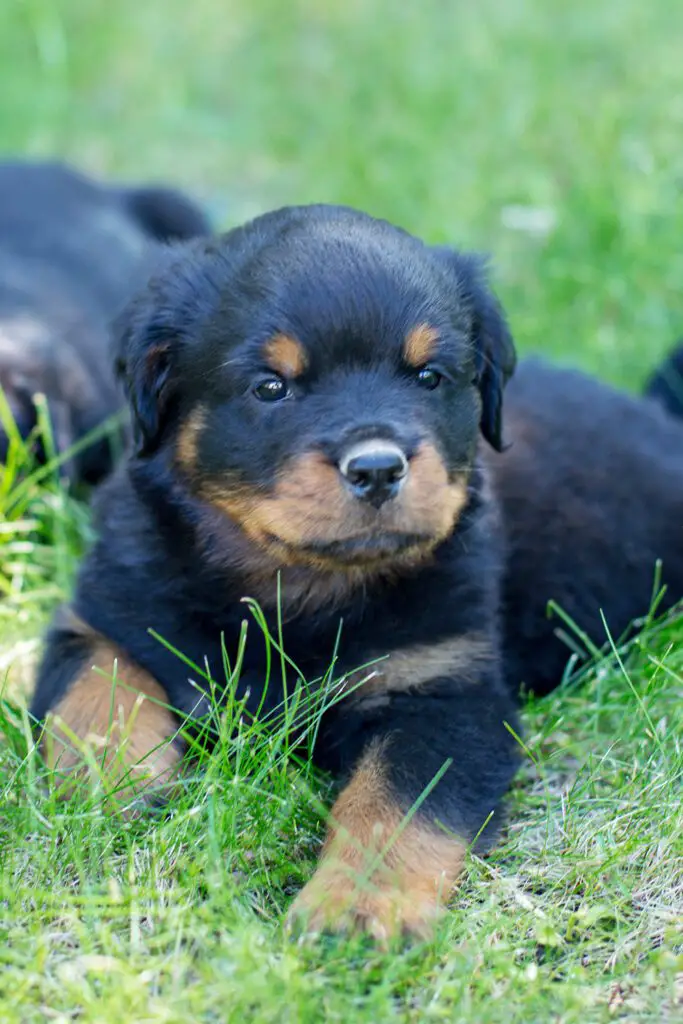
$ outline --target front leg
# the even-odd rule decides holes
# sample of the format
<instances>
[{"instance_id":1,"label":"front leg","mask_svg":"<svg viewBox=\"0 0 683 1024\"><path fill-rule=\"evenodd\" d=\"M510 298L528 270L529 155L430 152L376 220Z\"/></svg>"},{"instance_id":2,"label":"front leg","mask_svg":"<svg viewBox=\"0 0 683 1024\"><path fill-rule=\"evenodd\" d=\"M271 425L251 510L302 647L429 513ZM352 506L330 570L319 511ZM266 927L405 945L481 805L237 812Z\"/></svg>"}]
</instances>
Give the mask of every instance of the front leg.
<instances>
[{"instance_id":1,"label":"front leg","mask_svg":"<svg viewBox=\"0 0 683 1024\"><path fill-rule=\"evenodd\" d=\"M84 779L92 778L123 803L136 803L143 798L154 799L169 789L177 778L184 747L179 735L179 721L171 710L166 692L153 677L142 669L120 649L71 613L63 610L49 635L45 653L39 672L31 709L36 721L42 723L41 751L49 767L55 771L62 796L71 796L80 789Z\"/></svg>"},{"instance_id":2,"label":"front leg","mask_svg":"<svg viewBox=\"0 0 683 1024\"><path fill-rule=\"evenodd\" d=\"M367 931L380 941L400 933L428 937L451 894L464 862L466 850L483 829L480 845L490 844L496 829L498 805L518 765L517 745L505 722L516 728L514 706L501 685L497 664L482 662L452 678L436 677L417 686L406 686L401 672L385 672L382 692L361 692L342 702L322 733L319 759L324 766L348 771L348 780L331 811L331 823L318 868L293 905L290 917L312 931Z\"/></svg>"},{"instance_id":3,"label":"front leg","mask_svg":"<svg viewBox=\"0 0 683 1024\"><path fill-rule=\"evenodd\" d=\"M129 628L126 649L92 627L69 608L59 610L48 636L30 710L41 731L40 750L47 764L54 771L61 795L71 797L82 787L83 780L94 782L124 805L161 804L172 795L181 779L189 741L199 736L210 745L217 737L217 721L212 714L210 685L201 674L141 628ZM220 638L184 634L177 645L192 665L209 664L216 681L216 695L220 700L223 651ZM250 691L246 709L255 710L261 703L264 674L252 665L241 671L239 700ZM279 700L275 691L270 704Z\"/></svg>"}]
</instances>

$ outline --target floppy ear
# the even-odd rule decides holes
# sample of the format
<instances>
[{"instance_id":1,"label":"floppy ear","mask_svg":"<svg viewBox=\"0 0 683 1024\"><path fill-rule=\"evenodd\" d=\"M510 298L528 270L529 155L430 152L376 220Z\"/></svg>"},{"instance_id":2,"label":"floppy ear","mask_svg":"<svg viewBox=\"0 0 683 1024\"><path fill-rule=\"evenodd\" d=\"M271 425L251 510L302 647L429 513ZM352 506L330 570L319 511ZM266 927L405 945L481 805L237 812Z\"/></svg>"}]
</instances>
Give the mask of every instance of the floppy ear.
<instances>
[{"instance_id":1,"label":"floppy ear","mask_svg":"<svg viewBox=\"0 0 683 1024\"><path fill-rule=\"evenodd\" d=\"M121 193L127 211L150 237L162 242L179 241L212 234L212 228L204 213L195 202L177 190L158 186L124 188Z\"/></svg>"},{"instance_id":2,"label":"floppy ear","mask_svg":"<svg viewBox=\"0 0 683 1024\"><path fill-rule=\"evenodd\" d=\"M215 258L218 251L216 240L198 239L179 246L159 247L146 267L146 284L113 324L113 356L117 375L122 382L131 408L137 453L142 456L151 454L158 448L165 430L177 406L181 376L179 366L185 351L194 344L198 323L211 314L225 284L227 260Z\"/></svg>"},{"instance_id":3,"label":"floppy ear","mask_svg":"<svg viewBox=\"0 0 683 1024\"><path fill-rule=\"evenodd\" d=\"M121 315L115 323L116 350L115 367L117 375L122 382L131 408L133 424L133 437L137 454L142 456L152 454L158 446L166 423L174 390L172 379L172 363L175 337L163 317L156 315L149 299L145 296L133 302Z\"/></svg>"},{"instance_id":4,"label":"floppy ear","mask_svg":"<svg viewBox=\"0 0 683 1024\"><path fill-rule=\"evenodd\" d=\"M441 261L449 267L453 276L460 308L470 312L472 337L475 348L477 380L482 402L482 409L480 425L483 436L493 448L499 452L503 450L502 425L503 394L505 386L515 369L516 357L514 342L501 306L489 288L486 278L486 264L483 257L473 254L461 254L446 248L436 249Z\"/></svg>"}]
</instances>

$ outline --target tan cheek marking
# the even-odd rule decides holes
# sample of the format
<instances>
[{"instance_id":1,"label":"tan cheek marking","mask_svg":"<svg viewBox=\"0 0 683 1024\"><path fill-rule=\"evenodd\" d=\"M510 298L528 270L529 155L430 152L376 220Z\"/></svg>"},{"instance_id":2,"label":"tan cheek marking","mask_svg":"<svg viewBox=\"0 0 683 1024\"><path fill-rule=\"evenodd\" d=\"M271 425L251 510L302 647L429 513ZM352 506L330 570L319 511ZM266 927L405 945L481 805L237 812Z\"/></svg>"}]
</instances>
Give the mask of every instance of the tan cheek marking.
<instances>
[{"instance_id":1,"label":"tan cheek marking","mask_svg":"<svg viewBox=\"0 0 683 1024\"><path fill-rule=\"evenodd\" d=\"M307 455L298 459L295 465L278 480L273 497L264 499L259 505L259 519L264 529L291 543L304 544L328 531L331 539L344 534L345 516L350 502L341 485L336 468L332 466L321 456Z\"/></svg>"},{"instance_id":2,"label":"tan cheek marking","mask_svg":"<svg viewBox=\"0 0 683 1024\"><path fill-rule=\"evenodd\" d=\"M176 462L190 477L196 472L198 456L198 444L199 438L206 426L207 412L205 407L200 405L192 411L180 430L176 445Z\"/></svg>"},{"instance_id":3,"label":"tan cheek marking","mask_svg":"<svg viewBox=\"0 0 683 1024\"><path fill-rule=\"evenodd\" d=\"M164 689L150 676L104 640L94 647L83 670L48 717L43 745L43 753L49 766L75 784L96 764L102 767L103 780L109 787L121 783L121 800L129 799L141 787L167 785L175 775L181 756L180 743L172 743L179 727L167 705L168 699ZM112 679L115 659L117 659L115 687ZM69 783L66 788L69 796L76 786Z\"/></svg>"},{"instance_id":4,"label":"tan cheek marking","mask_svg":"<svg viewBox=\"0 0 683 1024\"><path fill-rule=\"evenodd\" d=\"M285 334L277 334L268 341L264 347L264 356L269 366L276 372L286 378L297 378L305 372L308 360L304 346L297 339Z\"/></svg>"},{"instance_id":5,"label":"tan cheek marking","mask_svg":"<svg viewBox=\"0 0 683 1024\"><path fill-rule=\"evenodd\" d=\"M332 821L317 870L297 898L290 912L290 921L301 919L310 931L366 931L382 942L395 934L408 933L425 938L429 936L453 889L465 859L465 846L460 841L414 817L406 824L387 783L381 742L377 743L366 754L332 808ZM385 855L375 864L380 853Z\"/></svg>"},{"instance_id":6,"label":"tan cheek marking","mask_svg":"<svg viewBox=\"0 0 683 1024\"><path fill-rule=\"evenodd\" d=\"M482 671L495 662L496 656L490 640L483 634L472 633L453 637L434 645L416 645L408 649L393 651L385 658L349 674L344 681L344 689L348 691L349 699L372 704L385 702L392 692L399 692L421 686L441 677L458 678L475 684L480 680Z\"/></svg>"},{"instance_id":7,"label":"tan cheek marking","mask_svg":"<svg viewBox=\"0 0 683 1024\"><path fill-rule=\"evenodd\" d=\"M440 541L450 534L468 501L468 472L464 471L457 475L454 480L449 480L447 472L441 458L433 445L423 444L412 461L403 499L405 514L410 516L415 522L428 524L434 534L435 540Z\"/></svg>"},{"instance_id":8,"label":"tan cheek marking","mask_svg":"<svg viewBox=\"0 0 683 1024\"><path fill-rule=\"evenodd\" d=\"M435 355L439 339L439 331L424 322L412 329L406 337L404 345L404 359L406 363L416 369L424 367Z\"/></svg>"},{"instance_id":9,"label":"tan cheek marking","mask_svg":"<svg viewBox=\"0 0 683 1024\"><path fill-rule=\"evenodd\" d=\"M263 542L269 534L293 545L304 544L322 535L333 537L335 528L340 532L345 524L344 514L350 503L340 483L337 471L320 455L310 454L299 457L279 478L271 495L265 495L252 488L238 483L232 486L213 480L201 482L200 491L202 497L237 522L254 540ZM197 454L194 443L195 432L202 427L190 419L181 437L183 459L192 467Z\"/></svg>"}]
</instances>

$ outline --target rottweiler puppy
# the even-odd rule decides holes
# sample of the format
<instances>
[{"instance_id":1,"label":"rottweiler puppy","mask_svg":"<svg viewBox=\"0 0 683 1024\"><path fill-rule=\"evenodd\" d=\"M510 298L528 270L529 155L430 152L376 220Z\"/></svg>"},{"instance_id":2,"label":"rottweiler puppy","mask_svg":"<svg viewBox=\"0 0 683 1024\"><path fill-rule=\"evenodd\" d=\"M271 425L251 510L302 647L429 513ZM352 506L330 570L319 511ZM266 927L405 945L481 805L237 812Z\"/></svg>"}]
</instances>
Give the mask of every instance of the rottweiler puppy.
<instances>
[{"instance_id":1,"label":"rottweiler puppy","mask_svg":"<svg viewBox=\"0 0 683 1024\"><path fill-rule=\"evenodd\" d=\"M26 440L36 428L35 393L46 395L55 446L60 454L119 410L124 402L111 368L110 321L119 313L144 265L153 258L154 243L184 240L210 231L205 217L195 204L174 190L158 187L123 188L97 183L60 164L16 161L0 163L0 383L21 436ZM111 467L112 446L106 438L82 451L64 466L71 479L95 484ZM6 460L8 437L0 425L0 462ZM37 449L38 460L46 454Z\"/></svg>"},{"instance_id":2,"label":"rottweiler puppy","mask_svg":"<svg viewBox=\"0 0 683 1024\"><path fill-rule=\"evenodd\" d=\"M79 771L78 741L94 744L121 797L173 781L184 753L177 723L207 714L198 676L168 645L221 681L224 642L233 664L247 595L259 601L273 635L282 616L285 650L309 684L324 677L335 651L336 699L324 714L313 753L317 764L335 774L341 784L317 872L295 901L291 916L315 930L361 928L380 938L400 932L426 936L451 892L471 842L485 849L496 835L502 799L518 766L516 694L521 684L542 692L559 683L569 652L545 611L554 598L596 642L602 640L601 607L617 634L649 607L656 559L662 557L670 601L683 593L683 428L653 402L622 395L581 375L526 362L508 390L507 414L503 418L503 390L515 367L514 341L477 257L427 245L398 228L350 209L320 205L274 211L215 240L187 243L131 304L120 324L119 367L136 424L136 449L101 490L97 506L99 539L83 564L71 608L59 612L49 635L31 711L39 721L50 718L44 748L49 763L65 773ZM246 647L237 693L248 711L272 712L283 699L282 683L264 690L266 643L253 634Z\"/></svg>"}]
</instances>

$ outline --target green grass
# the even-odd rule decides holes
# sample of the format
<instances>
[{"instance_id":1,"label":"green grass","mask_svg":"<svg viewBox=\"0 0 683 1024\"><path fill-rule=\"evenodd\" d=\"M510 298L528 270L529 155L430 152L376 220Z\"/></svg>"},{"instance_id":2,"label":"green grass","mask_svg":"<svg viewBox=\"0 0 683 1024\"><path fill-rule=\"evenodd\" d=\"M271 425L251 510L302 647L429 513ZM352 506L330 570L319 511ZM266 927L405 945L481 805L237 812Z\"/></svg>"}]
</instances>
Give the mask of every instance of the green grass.
<instances>
[{"instance_id":1,"label":"green grass","mask_svg":"<svg viewBox=\"0 0 683 1024\"><path fill-rule=\"evenodd\" d=\"M652 626L619 662L607 659L584 683L526 709L528 759L510 799L511 828L486 862L472 857L452 910L433 944L387 954L357 940L304 945L285 940L283 911L314 863L325 783L291 760L278 733L224 741L169 814L152 821L107 819L88 795L66 808L55 801L29 743L23 703L36 637L55 601L67 591L88 527L87 513L52 480L20 482L6 473L0 500L0 574L6 590L0 609L0 671L5 673L0 750L0 1021L17 1022L334 1021L674 1021L683 1005L683 624ZM395 2L348 0L163 1L8 0L0 8L0 145L6 152L65 156L94 172L177 181L201 195L224 226L280 203L320 200L343 201L383 215L429 238L492 251L495 277L521 351L542 350L635 390L683 325L683 6L630 0L508 0Z\"/></svg>"}]
</instances>

